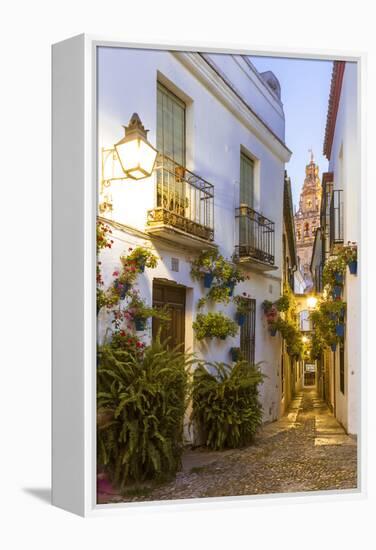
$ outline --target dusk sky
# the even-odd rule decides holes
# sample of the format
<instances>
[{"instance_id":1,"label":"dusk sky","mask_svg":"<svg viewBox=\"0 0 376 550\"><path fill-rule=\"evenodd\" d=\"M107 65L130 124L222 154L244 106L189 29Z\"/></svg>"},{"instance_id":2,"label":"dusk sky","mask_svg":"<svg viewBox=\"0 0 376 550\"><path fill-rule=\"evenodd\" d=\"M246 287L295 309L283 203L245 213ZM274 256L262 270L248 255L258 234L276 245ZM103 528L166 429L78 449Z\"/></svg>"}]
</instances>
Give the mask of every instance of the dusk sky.
<instances>
[{"instance_id":1,"label":"dusk sky","mask_svg":"<svg viewBox=\"0 0 376 550\"><path fill-rule=\"evenodd\" d=\"M257 57L251 56L251 61L260 72L271 70L279 80L281 87L281 97L285 113L286 127L286 144L293 153L290 162L285 166L291 179L294 205L298 206L300 190L303 184L305 173L305 167L311 157L308 150L312 148L315 161L319 166L320 179L322 172L327 171L328 162L322 154L329 94L332 68L332 62L317 60L308 60L283 58Z\"/></svg>"}]
</instances>

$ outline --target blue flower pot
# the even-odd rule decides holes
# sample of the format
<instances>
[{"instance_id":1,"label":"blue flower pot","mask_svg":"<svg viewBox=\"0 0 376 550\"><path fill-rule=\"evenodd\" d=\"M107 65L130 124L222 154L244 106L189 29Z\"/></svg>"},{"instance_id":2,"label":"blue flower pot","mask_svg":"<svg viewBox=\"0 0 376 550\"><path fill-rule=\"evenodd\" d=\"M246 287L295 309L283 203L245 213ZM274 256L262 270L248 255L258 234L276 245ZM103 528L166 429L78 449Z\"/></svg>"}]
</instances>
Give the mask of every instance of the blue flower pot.
<instances>
[{"instance_id":1,"label":"blue flower pot","mask_svg":"<svg viewBox=\"0 0 376 550\"><path fill-rule=\"evenodd\" d=\"M239 355L240 351L239 348L234 348L233 346L230 350L231 358L233 362L237 362L239 359Z\"/></svg>"},{"instance_id":2,"label":"blue flower pot","mask_svg":"<svg viewBox=\"0 0 376 550\"><path fill-rule=\"evenodd\" d=\"M335 342L334 344L331 344L331 347L330 345L332 352L336 352L336 349L337 345Z\"/></svg>"},{"instance_id":3,"label":"blue flower pot","mask_svg":"<svg viewBox=\"0 0 376 550\"><path fill-rule=\"evenodd\" d=\"M275 336L277 332L277 329L276 328L273 328L269 329L269 331L271 336Z\"/></svg>"},{"instance_id":4,"label":"blue flower pot","mask_svg":"<svg viewBox=\"0 0 376 550\"><path fill-rule=\"evenodd\" d=\"M227 283L226 286L229 290L229 296L233 296L234 289L235 287L235 283L231 282L229 283Z\"/></svg>"},{"instance_id":5,"label":"blue flower pot","mask_svg":"<svg viewBox=\"0 0 376 550\"><path fill-rule=\"evenodd\" d=\"M343 283L343 274L339 272L336 272L335 275L335 279L337 283Z\"/></svg>"},{"instance_id":6,"label":"blue flower pot","mask_svg":"<svg viewBox=\"0 0 376 550\"><path fill-rule=\"evenodd\" d=\"M349 261L348 265L350 273L351 274L356 275L357 273L357 260L354 260L350 262Z\"/></svg>"},{"instance_id":7,"label":"blue flower pot","mask_svg":"<svg viewBox=\"0 0 376 550\"><path fill-rule=\"evenodd\" d=\"M142 263L138 265L139 272L143 273L145 270L145 265L146 264Z\"/></svg>"},{"instance_id":8,"label":"blue flower pot","mask_svg":"<svg viewBox=\"0 0 376 550\"><path fill-rule=\"evenodd\" d=\"M332 296L335 298L337 298L341 296L342 291L342 287L338 285L335 285L332 290Z\"/></svg>"},{"instance_id":9,"label":"blue flower pot","mask_svg":"<svg viewBox=\"0 0 376 550\"><path fill-rule=\"evenodd\" d=\"M339 337L343 338L344 336L345 328L344 324L337 324L336 327L336 335Z\"/></svg>"},{"instance_id":10,"label":"blue flower pot","mask_svg":"<svg viewBox=\"0 0 376 550\"><path fill-rule=\"evenodd\" d=\"M237 313L236 315L236 319L239 326L243 326L245 322L246 317L244 313Z\"/></svg>"},{"instance_id":11,"label":"blue flower pot","mask_svg":"<svg viewBox=\"0 0 376 550\"><path fill-rule=\"evenodd\" d=\"M127 293L131 287L132 286L128 283L120 283L118 279L117 278L114 282L114 286L117 290L120 289L120 299L123 300L125 299Z\"/></svg>"},{"instance_id":12,"label":"blue flower pot","mask_svg":"<svg viewBox=\"0 0 376 550\"><path fill-rule=\"evenodd\" d=\"M214 277L215 276L211 273L205 273L204 276L204 287L207 288L211 288Z\"/></svg>"},{"instance_id":13,"label":"blue flower pot","mask_svg":"<svg viewBox=\"0 0 376 550\"><path fill-rule=\"evenodd\" d=\"M146 320L141 318L137 318L137 317L134 319L136 331L143 331L145 330Z\"/></svg>"}]
</instances>

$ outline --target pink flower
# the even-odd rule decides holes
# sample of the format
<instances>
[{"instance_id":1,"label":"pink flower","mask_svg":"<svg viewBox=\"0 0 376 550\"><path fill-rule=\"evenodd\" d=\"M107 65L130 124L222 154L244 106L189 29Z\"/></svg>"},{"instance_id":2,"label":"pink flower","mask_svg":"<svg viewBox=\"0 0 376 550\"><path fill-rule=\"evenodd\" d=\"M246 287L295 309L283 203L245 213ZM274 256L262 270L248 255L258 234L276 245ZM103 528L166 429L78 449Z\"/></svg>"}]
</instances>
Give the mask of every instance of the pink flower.
<instances>
[{"instance_id":1,"label":"pink flower","mask_svg":"<svg viewBox=\"0 0 376 550\"><path fill-rule=\"evenodd\" d=\"M113 276L117 277L119 274L119 270L118 272L117 270L113 272Z\"/></svg>"}]
</instances>

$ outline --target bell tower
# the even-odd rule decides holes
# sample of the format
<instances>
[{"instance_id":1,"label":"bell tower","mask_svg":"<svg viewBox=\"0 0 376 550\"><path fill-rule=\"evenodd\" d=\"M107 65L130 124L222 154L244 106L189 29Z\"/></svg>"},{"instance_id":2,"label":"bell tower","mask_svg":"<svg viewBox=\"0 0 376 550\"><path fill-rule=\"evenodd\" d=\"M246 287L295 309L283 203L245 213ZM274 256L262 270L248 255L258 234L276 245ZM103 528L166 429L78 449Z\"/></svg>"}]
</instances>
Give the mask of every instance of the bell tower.
<instances>
[{"instance_id":1,"label":"bell tower","mask_svg":"<svg viewBox=\"0 0 376 550\"><path fill-rule=\"evenodd\" d=\"M294 217L297 246L297 254L300 260L301 267L307 286L307 290L310 290L313 284L310 266L316 229L320 226L320 212L322 187L319 175L319 168L314 161L313 151L309 149L310 155L310 162L306 165L305 172L305 177L300 197L299 208Z\"/></svg>"}]
</instances>

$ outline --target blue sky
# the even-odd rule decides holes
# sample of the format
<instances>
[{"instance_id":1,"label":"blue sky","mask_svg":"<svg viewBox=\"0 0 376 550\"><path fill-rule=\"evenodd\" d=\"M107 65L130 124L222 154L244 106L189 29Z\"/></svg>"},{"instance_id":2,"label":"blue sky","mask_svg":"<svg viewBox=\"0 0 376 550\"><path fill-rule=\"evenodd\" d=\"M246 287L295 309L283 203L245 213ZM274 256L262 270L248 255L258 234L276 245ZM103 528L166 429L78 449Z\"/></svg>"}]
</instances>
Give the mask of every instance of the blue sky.
<instances>
[{"instance_id":1,"label":"blue sky","mask_svg":"<svg viewBox=\"0 0 376 550\"><path fill-rule=\"evenodd\" d=\"M310 157L308 150L313 149L315 161L319 165L320 179L322 172L327 171L328 162L322 154L328 102L332 68L332 62L316 60L308 60L284 58L258 57L251 56L251 60L259 72L271 70L279 80L281 87L281 97L284 108L286 124L286 144L293 153L290 161L286 166L288 173L291 178L294 205L298 205L300 191L304 181L305 167Z\"/></svg>"}]
</instances>

